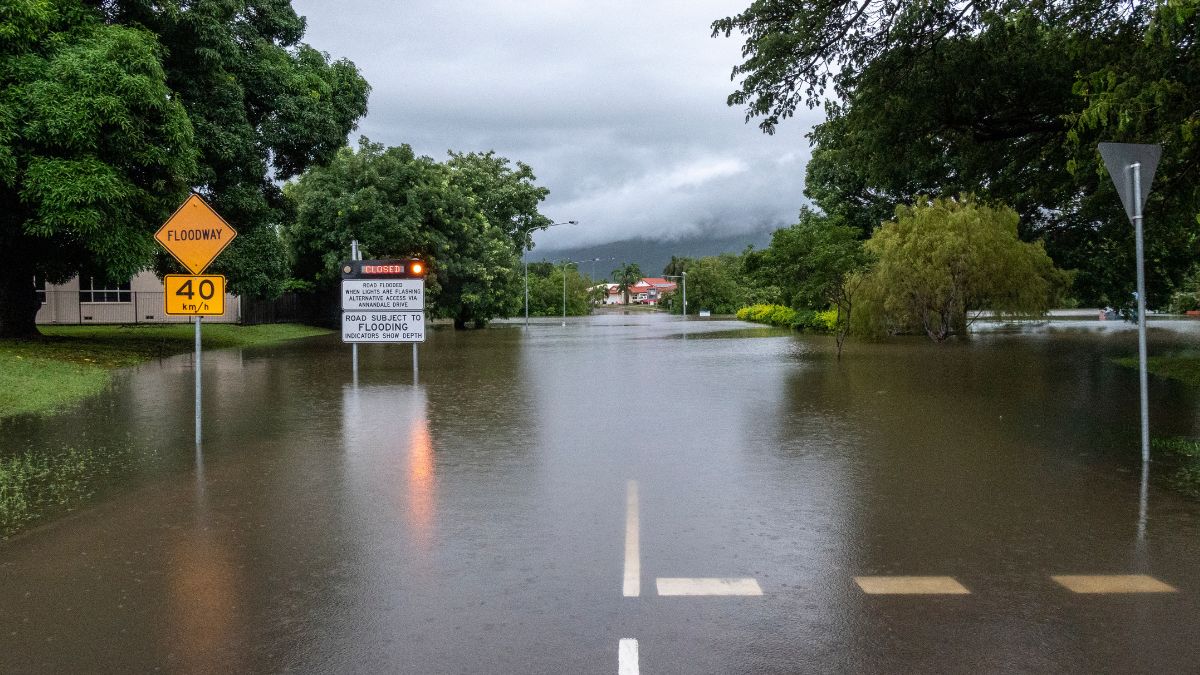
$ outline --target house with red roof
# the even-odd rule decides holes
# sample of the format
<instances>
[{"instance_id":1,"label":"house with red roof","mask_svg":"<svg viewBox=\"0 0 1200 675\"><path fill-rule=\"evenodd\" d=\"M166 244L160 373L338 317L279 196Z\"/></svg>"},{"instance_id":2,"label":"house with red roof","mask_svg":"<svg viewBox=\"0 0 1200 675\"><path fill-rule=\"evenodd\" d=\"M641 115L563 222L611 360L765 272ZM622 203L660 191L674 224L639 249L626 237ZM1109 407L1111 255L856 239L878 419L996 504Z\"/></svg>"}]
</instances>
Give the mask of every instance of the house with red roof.
<instances>
[{"instance_id":1,"label":"house with red roof","mask_svg":"<svg viewBox=\"0 0 1200 675\"><path fill-rule=\"evenodd\" d=\"M665 295L672 292L677 288L677 284L664 278L649 277L641 279L629 288L629 304L657 305ZM604 304L624 304L624 296L615 283L608 288L608 298Z\"/></svg>"}]
</instances>

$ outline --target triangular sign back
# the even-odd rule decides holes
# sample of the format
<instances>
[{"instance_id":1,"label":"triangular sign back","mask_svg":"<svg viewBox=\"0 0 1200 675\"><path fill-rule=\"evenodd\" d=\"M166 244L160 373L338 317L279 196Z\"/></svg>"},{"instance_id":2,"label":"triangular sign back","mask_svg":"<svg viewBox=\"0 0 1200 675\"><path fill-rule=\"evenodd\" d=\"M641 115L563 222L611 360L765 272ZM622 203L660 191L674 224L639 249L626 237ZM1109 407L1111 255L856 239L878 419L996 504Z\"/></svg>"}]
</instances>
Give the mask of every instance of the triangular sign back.
<instances>
[{"instance_id":1,"label":"triangular sign back","mask_svg":"<svg viewBox=\"0 0 1200 675\"><path fill-rule=\"evenodd\" d=\"M1161 156L1162 146L1155 144L1099 143L1099 151L1115 186L1131 223L1135 216L1135 211L1140 213L1150 192L1151 185ZM1135 196L1133 192L1133 175L1132 166L1140 163L1140 193Z\"/></svg>"}]
</instances>

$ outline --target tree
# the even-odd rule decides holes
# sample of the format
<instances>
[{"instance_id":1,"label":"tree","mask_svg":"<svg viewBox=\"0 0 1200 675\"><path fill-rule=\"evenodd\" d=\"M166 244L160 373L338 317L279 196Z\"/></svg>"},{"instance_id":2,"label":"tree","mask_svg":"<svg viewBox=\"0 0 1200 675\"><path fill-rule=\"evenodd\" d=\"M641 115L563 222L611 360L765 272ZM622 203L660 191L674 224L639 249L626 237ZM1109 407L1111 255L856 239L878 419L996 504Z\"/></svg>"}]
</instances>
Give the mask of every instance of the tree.
<instances>
[{"instance_id":1,"label":"tree","mask_svg":"<svg viewBox=\"0 0 1200 675\"><path fill-rule=\"evenodd\" d=\"M475 197L476 205L484 214L492 225L504 231L512 240L516 249L532 249L532 233L551 226L552 220L538 212L538 206L549 194L549 189L535 185L536 178L531 167L523 162L516 162L514 169L507 158L497 156L492 150L485 153L457 153L452 151L446 164L452 172L456 184L466 189Z\"/></svg>"},{"instance_id":2,"label":"tree","mask_svg":"<svg viewBox=\"0 0 1200 675\"><path fill-rule=\"evenodd\" d=\"M530 313L534 316L561 316L563 309L563 289L564 265L547 262L530 263ZM575 266L567 265L565 269L566 281L566 313L571 316L588 315L591 311L587 281Z\"/></svg>"},{"instance_id":3,"label":"tree","mask_svg":"<svg viewBox=\"0 0 1200 675\"><path fill-rule=\"evenodd\" d=\"M762 131L773 134L779 122L792 116L801 104L811 108L821 105L827 90L843 102L852 98L870 66L887 59L903 70L890 72L893 81L902 80L910 70L940 56L939 50L949 42L978 35L1022 14L1043 25L1070 27L1083 34L1104 35L1129 22L1144 18L1146 8L1136 5L1131 12L1123 0L1082 0L1029 3L1022 0L934 0L918 3L904 3L891 0L819 0L796 3L755 0L744 12L712 22L713 37L740 33L747 38L742 50L745 61L733 68L732 78L741 78L740 87L727 97L729 105L746 105L746 121L759 117Z\"/></svg>"},{"instance_id":4,"label":"tree","mask_svg":"<svg viewBox=\"0 0 1200 675\"><path fill-rule=\"evenodd\" d=\"M968 196L956 199L920 199L915 205L897 207L895 220L883 224L865 246L877 261L862 281L859 327L871 333L922 331L936 342L966 331L975 311L990 310L1001 316L1037 316L1045 313L1069 281L1068 276L1056 268L1040 244L1021 243L1017 235L1018 215L1009 207L989 207Z\"/></svg>"},{"instance_id":5,"label":"tree","mask_svg":"<svg viewBox=\"0 0 1200 675\"><path fill-rule=\"evenodd\" d=\"M664 268L663 275L679 276L692 267L695 263L695 259L690 257L678 257L673 255L669 263Z\"/></svg>"},{"instance_id":6,"label":"tree","mask_svg":"<svg viewBox=\"0 0 1200 675\"><path fill-rule=\"evenodd\" d=\"M637 263L624 263L617 269L612 272L612 279L618 286L618 290L623 294L624 304L629 306L630 302L630 288L636 284L642 277L642 273L640 267Z\"/></svg>"},{"instance_id":7,"label":"tree","mask_svg":"<svg viewBox=\"0 0 1200 675\"><path fill-rule=\"evenodd\" d=\"M604 305L608 295L608 286L606 282L589 279L587 283L592 284L589 289L588 294L589 302L594 305Z\"/></svg>"},{"instance_id":8,"label":"tree","mask_svg":"<svg viewBox=\"0 0 1200 675\"><path fill-rule=\"evenodd\" d=\"M689 310L696 313L701 309L707 309L717 314L732 314L747 303L747 288L741 273L742 261L740 255L728 253L717 256L708 256L697 259L687 273L687 289Z\"/></svg>"},{"instance_id":9,"label":"tree","mask_svg":"<svg viewBox=\"0 0 1200 675\"><path fill-rule=\"evenodd\" d=\"M770 134L801 105L825 105L826 119L808 136L814 147L804 191L822 211L867 235L899 205L913 203L919 194L948 195L970 192L990 201L1010 204L1020 216L1020 233L1025 240L1041 239L1058 265L1078 270L1074 290L1083 301L1127 305L1132 283L1132 234L1096 155L1097 140L1163 142L1166 151L1147 216L1148 277L1150 301L1164 301L1200 252L1196 231L1196 149L1187 142L1195 125L1197 0L1128 3L1117 0L1063 0L1033 3L1005 0L898 3L881 0L821 0L805 3L753 2L745 12L713 23L714 35L745 35L744 62L733 69L740 86L729 98Z\"/></svg>"},{"instance_id":10,"label":"tree","mask_svg":"<svg viewBox=\"0 0 1200 675\"><path fill-rule=\"evenodd\" d=\"M357 152L344 148L329 166L311 169L285 191L294 205L296 220L285 229L297 276L329 288L340 277L339 263L348 256L351 240L358 240L365 255L381 257L415 255L427 260L429 272L426 293L430 315L453 318L457 329L472 323L478 328L497 316L511 316L520 309L522 296L519 255L511 233L492 223L480 207L488 198L480 183L460 184L462 172L424 156L417 156L408 145L387 148L363 138Z\"/></svg>"},{"instance_id":11,"label":"tree","mask_svg":"<svg viewBox=\"0 0 1200 675\"><path fill-rule=\"evenodd\" d=\"M164 64L172 99L182 104L195 128L199 157L198 190L240 234L210 269L228 276L233 293L270 296L278 293L288 276L286 253L276 233L287 215L279 183L332 159L366 111L369 86L349 60L330 61L329 56L302 42L306 21L295 13L289 0L89 0L110 23L144 27L156 34L165 48ZM159 272L171 270L175 265L166 254L159 254Z\"/></svg>"},{"instance_id":12,"label":"tree","mask_svg":"<svg viewBox=\"0 0 1200 675\"><path fill-rule=\"evenodd\" d=\"M127 279L148 265L156 248L151 234L182 199L196 171L193 130L183 106L170 92L160 60L162 49L151 33L141 29L105 24L97 13L72 0L15 0L0 11L0 171L0 338L37 336L34 277L60 283L86 267L109 279Z\"/></svg>"},{"instance_id":13,"label":"tree","mask_svg":"<svg viewBox=\"0 0 1200 675\"><path fill-rule=\"evenodd\" d=\"M851 320L855 297L865 277L862 273L869 259L855 228L843 225L840 218L821 215L805 207L801 210L799 222L791 227L777 230L773 233L771 243L758 260L757 274L760 279L779 288L785 301L794 309L821 309L831 306L837 310L835 333L837 353L840 359Z\"/></svg>"},{"instance_id":14,"label":"tree","mask_svg":"<svg viewBox=\"0 0 1200 675\"><path fill-rule=\"evenodd\" d=\"M1079 226L1048 242L1052 252L1062 250L1076 255L1066 264L1089 271L1075 282L1088 294L1102 297L1108 305L1132 305L1133 233L1097 151L1099 141L1163 144L1163 153L1145 211L1148 299L1161 305L1185 280L1200 253L1200 80L1200 3L1196 0L1173 0L1156 4L1147 21L1130 26L1104 60L1094 60L1081 69L1074 88L1080 108L1068 117L1067 147L1072 153L1067 166L1078 182L1096 186L1082 206L1097 213L1094 218L1083 218ZM1086 263L1087 258L1101 258L1109 268L1098 270ZM1089 236L1096 223L1102 223L1102 238Z\"/></svg>"}]
</instances>

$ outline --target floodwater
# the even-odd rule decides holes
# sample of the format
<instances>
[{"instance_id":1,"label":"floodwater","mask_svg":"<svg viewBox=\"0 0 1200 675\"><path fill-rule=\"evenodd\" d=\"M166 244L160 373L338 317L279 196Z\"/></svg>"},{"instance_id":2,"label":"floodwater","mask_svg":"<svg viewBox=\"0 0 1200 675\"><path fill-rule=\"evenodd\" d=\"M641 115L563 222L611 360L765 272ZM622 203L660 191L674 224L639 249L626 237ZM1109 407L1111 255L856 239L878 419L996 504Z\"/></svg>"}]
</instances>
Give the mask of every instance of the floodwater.
<instances>
[{"instance_id":1,"label":"floodwater","mask_svg":"<svg viewBox=\"0 0 1200 675\"><path fill-rule=\"evenodd\" d=\"M968 341L938 346L920 338L850 344L841 363L832 358L832 341L720 320L683 322L667 315L605 316L470 332L432 331L415 378L408 345L362 346L356 383L349 348L330 338L206 354L204 444L192 442L192 358L178 357L124 371L111 391L64 416L10 420L1 427L4 448L105 445L134 448L132 465L84 507L0 543L0 672L203 672L612 673L618 670L618 640L636 638L644 673L1009 672L1185 672L1200 661L1200 506L1152 482L1142 500L1138 462L1137 375L1109 359L1136 352L1136 334L1122 325L1082 322L980 332ZM1197 390L1152 377L1150 393L1154 435L1200 435ZM1144 574L1176 590L1165 593L1076 594L1051 579L1052 575ZM856 576L952 576L965 594L868 595ZM677 596L658 593L661 578L754 580L761 596ZM1151 331L1152 352L1198 346L1200 333L1189 324L1161 324ZM635 596L628 597L630 492L636 492Z\"/></svg>"}]
</instances>

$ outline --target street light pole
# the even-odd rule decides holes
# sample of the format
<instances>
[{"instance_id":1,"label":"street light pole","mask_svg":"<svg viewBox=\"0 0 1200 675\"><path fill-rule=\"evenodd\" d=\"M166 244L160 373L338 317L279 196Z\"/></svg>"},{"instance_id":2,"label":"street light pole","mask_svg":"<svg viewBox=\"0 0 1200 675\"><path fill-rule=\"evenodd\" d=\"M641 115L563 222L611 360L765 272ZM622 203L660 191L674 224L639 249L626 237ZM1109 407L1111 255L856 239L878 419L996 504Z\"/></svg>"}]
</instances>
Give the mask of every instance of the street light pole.
<instances>
[{"instance_id":1,"label":"street light pole","mask_svg":"<svg viewBox=\"0 0 1200 675\"><path fill-rule=\"evenodd\" d=\"M576 265L589 261L583 260L576 261L563 261L563 282L562 305L562 326L566 327L566 277L567 267L570 265Z\"/></svg>"},{"instance_id":2,"label":"street light pole","mask_svg":"<svg viewBox=\"0 0 1200 675\"><path fill-rule=\"evenodd\" d=\"M664 275L664 278L676 278L682 280L682 309L681 316L685 321L687 317L686 307L687 309L686 282L687 271L683 271L680 275Z\"/></svg>"},{"instance_id":3,"label":"street light pole","mask_svg":"<svg viewBox=\"0 0 1200 675\"><path fill-rule=\"evenodd\" d=\"M532 241L530 240L526 245L522 256L524 264L525 307L525 327L527 330L529 323L529 296L528 273L528 265L527 254L531 247ZM578 220L570 220L568 221L548 224L545 229L556 226L567 225L578 225Z\"/></svg>"},{"instance_id":4,"label":"street light pole","mask_svg":"<svg viewBox=\"0 0 1200 675\"><path fill-rule=\"evenodd\" d=\"M687 303L686 286L686 282L687 272L684 270L681 274L683 282L682 284L683 296L683 319L686 320L687 318Z\"/></svg>"},{"instance_id":5,"label":"street light pole","mask_svg":"<svg viewBox=\"0 0 1200 675\"><path fill-rule=\"evenodd\" d=\"M605 259L597 257L592 260L591 279L590 281L594 288L596 279L595 274L595 263L604 260L613 261L617 258L612 257Z\"/></svg>"}]
</instances>

